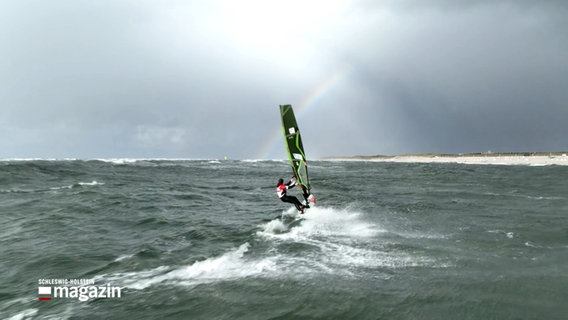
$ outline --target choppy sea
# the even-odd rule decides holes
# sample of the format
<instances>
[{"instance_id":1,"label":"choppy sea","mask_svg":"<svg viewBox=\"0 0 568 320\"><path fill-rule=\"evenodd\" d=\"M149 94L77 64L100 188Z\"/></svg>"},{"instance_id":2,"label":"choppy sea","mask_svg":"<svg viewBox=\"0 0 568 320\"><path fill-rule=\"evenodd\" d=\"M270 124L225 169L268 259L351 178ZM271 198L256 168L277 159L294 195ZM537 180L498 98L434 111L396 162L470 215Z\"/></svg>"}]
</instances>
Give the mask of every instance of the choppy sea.
<instances>
[{"instance_id":1,"label":"choppy sea","mask_svg":"<svg viewBox=\"0 0 568 320\"><path fill-rule=\"evenodd\" d=\"M568 315L568 166L527 166L311 161L310 176L317 203L300 219L290 205L279 201L274 193L277 178L290 178L290 168L285 161L135 160L0 160L0 319L566 319ZM77 281L83 279L92 287L120 287L120 297L62 297L62 281Z\"/></svg>"}]
</instances>

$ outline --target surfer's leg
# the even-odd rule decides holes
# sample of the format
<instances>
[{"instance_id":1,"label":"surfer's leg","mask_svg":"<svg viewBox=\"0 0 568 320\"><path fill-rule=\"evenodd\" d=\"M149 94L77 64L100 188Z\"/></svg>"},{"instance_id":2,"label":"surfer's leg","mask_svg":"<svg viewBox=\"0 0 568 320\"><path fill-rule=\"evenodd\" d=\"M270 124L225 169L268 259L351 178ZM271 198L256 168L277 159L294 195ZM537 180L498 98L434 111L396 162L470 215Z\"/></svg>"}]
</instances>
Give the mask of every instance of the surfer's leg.
<instances>
[{"instance_id":1,"label":"surfer's leg","mask_svg":"<svg viewBox=\"0 0 568 320\"><path fill-rule=\"evenodd\" d=\"M303 210L305 206L295 197L293 196L291 197L293 201L292 202L295 206L298 211L303 211Z\"/></svg>"},{"instance_id":2,"label":"surfer's leg","mask_svg":"<svg viewBox=\"0 0 568 320\"><path fill-rule=\"evenodd\" d=\"M289 203L294 204L294 205L298 211L302 211L303 207L303 206L296 197L284 195L282 198L279 198L283 201Z\"/></svg>"},{"instance_id":3,"label":"surfer's leg","mask_svg":"<svg viewBox=\"0 0 568 320\"><path fill-rule=\"evenodd\" d=\"M280 200L287 203L292 203L293 205L293 201L289 196L285 195L281 197Z\"/></svg>"}]
</instances>

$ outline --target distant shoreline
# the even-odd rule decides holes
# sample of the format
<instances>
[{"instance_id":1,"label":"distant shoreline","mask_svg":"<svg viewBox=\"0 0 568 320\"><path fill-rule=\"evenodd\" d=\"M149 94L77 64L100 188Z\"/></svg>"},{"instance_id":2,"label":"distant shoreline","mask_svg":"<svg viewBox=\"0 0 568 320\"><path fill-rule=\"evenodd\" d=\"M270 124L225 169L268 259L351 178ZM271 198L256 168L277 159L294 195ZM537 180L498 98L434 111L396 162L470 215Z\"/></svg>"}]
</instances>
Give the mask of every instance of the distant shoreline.
<instances>
[{"instance_id":1,"label":"distant shoreline","mask_svg":"<svg viewBox=\"0 0 568 320\"><path fill-rule=\"evenodd\" d=\"M414 154L390 156L381 155L365 156L337 156L324 158L326 160L361 161L384 162L411 163L450 163L473 164L506 165L530 165L534 166L551 165L568 165L568 152L526 152L524 153L479 153L457 154Z\"/></svg>"}]
</instances>

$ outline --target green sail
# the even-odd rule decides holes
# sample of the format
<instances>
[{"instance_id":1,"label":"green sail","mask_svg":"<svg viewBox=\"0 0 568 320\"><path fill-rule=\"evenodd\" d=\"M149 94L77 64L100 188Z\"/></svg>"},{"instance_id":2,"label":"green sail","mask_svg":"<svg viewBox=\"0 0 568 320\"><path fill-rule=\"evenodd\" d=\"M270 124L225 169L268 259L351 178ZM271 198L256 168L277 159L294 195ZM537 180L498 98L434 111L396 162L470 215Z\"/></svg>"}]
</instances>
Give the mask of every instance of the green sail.
<instances>
[{"instance_id":1,"label":"green sail","mask_svg":"<svg viewBox=\"0 0 568 320\"><path fill-rule=\"evenodd\" d=\"M287 149L289 159L295 176L303 191L304 198L307 199L310 194L310 186L308 172L308 167L299 129L295 118L293 110L291 105L280 105L280 109L282 121L285 144Z\"/></svg>"}]
</instances>

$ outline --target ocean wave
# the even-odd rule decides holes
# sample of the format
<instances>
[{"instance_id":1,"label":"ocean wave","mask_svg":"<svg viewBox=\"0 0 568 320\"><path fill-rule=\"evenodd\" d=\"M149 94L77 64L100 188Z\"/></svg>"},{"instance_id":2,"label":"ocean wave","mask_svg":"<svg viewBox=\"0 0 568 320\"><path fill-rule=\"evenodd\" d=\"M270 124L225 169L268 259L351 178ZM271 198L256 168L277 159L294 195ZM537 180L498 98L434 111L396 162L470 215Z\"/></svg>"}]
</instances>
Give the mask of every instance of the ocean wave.
<instances>
[{"instance_id":1,"label":"ocean wave","mask_svg":"<svg viewBox=\"0 0 568 320\"><path fill-rule=\"evenodd\" d=\"M220 256L194 262L193 264L176 268L166 266L162 266L149 270L137 272L121 273L101 276L104 280L119 283L123 286L134 289L140 290L155 285L164 284L188 286L217 281L228 281L261 274L275 269L275 261L271 258L258 260L250 259L244 259L245 254L249 249L250 245L248 242L243 244L236 249L228 252Z\"/></svg>"},{"instance_id":2,"label":"ocean wave","mask_svg":"<svg viewBox=\"0 0 568 320\"><path fill-rule=\"evenodd\" d=\"M121 158L116 158L112 159L95 159L98 161L115 164L121 165L126 164L134 164L140 161L146 161L143 159L139 159Z\"/></svg>"},{"instance_id":3,"label":"ocean wave","mask_svg":"<svg viewBox=\"0 0 568 320\"><path fill-rule=\"evenodd\" d=\"M21 320L30 319L36 316L39 310L40 309L31 308L30 309L26 309L14 315L7 318L5 319L8 320Z\"/></svg>"},{"instance_id":4,"label":"ocean wave","mask_svg":"<svg viewBox=\"0 0 568 320\"><path fill-rule=\"evenodd\" d=\"M64 186L58 187L54 187L48 189L52 190L72 189L74 188L81 187L98 186L102 186L106 184L101 182L99 182L94 180L90 182L81 182L75 183L71 185Z\"/></svg>"}]
</instances>

